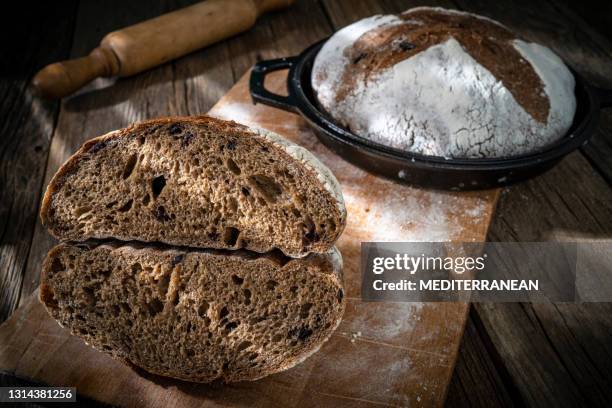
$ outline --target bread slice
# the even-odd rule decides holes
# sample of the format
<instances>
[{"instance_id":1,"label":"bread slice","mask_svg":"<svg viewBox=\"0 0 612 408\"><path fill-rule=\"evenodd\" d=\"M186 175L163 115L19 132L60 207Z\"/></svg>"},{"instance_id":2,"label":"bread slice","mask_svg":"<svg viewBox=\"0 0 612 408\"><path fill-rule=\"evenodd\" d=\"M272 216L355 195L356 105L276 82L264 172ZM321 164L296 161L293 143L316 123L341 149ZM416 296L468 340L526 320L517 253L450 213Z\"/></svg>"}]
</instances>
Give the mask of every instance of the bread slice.
<instances>
[{"instance_id":1,"label":"bread slice","mask_svg":"<svg viewBox=\"0 0 612 408\"><path fill-rule=\"evenodd\" d=\"M325 254L312 254L304 258L292 259L283 256L278 251L264 255L246 251L188 250L147 246L87 243L83 244L61 244L50 251L43 265L40 299L56 320L95 348L152 373L196 382L253 380L292 367L316 351L339 324L345 305L339 253L334 249Z\"/></svg>"},{"instance_id":2,"label":"bread slice","mask_svg":"<svg viewBox=\"0 0 612 408\"><path fill-rule=\"evenodd\" d=\"M306 150L266 131L250 129L241 125L208 117L192 118L167 118L145 122L90 140L61 167L48 186L41 210L42 222L60 240L82 241L94 238L114 238L126 241L160 242L173 245L208 248L235 249L243 248L263 253L277 248L287 255L300 258L310 252L327 252L342 233L346 220L346 213L339 185L332 173Z\"/></svg>"}]
</instances>

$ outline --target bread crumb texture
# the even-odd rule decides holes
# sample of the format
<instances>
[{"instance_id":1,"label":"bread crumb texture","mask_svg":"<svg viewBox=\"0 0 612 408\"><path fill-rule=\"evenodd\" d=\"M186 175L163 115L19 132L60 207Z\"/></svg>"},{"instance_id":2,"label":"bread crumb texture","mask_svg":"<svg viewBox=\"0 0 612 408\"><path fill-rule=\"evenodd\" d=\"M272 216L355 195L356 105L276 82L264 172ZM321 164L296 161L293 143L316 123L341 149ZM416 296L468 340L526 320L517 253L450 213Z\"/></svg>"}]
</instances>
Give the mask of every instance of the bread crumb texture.
<instances>
[{"instance_id":1,"label":"bread crumb texture","mask_svg":"<svg viewBox=\"0 0 612 408\"><path fill-rule=\"evenodd\" d=\"M183 250L171 247L157 247L134 244L60 244L51 251L44 263L40 297L50 314L62 325L97 349L152 373L196 382L252 380L291 367L316 351L331 334L340 321L345 305L340 264L335 249L325 254L312 254L304 258L290 259L276 251L264 256L246 251Z\"/></svg>"},{"instance_id":2,"label":"bread crumb texture","mask_svg":"<svg viewBox=\"0 0 612 408\"><path fill-rule=\"evenodd\" d=\"M346 211L338 183L329 170L311 156L293 157L287 143L280 144L275 139L234 123L206 117L194 118L170 118L142 123L89 141L59 170L48 187L41 212L43 222L55 236L63 240L76 240L114 238L126 241L132 240L202 248L243 249L265 252L278 248L286 255L300 257L312 252L322 253L330 249L343 231L346 221Z\"/></svg>"}]
</instances>

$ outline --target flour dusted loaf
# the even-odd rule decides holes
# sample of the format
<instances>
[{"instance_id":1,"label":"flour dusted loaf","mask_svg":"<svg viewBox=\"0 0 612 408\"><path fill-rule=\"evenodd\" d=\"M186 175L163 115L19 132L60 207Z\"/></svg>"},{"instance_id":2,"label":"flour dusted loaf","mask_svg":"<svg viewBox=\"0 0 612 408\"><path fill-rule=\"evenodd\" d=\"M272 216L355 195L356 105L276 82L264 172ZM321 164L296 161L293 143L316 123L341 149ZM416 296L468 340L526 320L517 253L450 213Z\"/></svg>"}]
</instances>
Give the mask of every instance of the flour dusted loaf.
<instances>
[{"instance_id":1,"label":"flour dusted loaf","mask_svg":"<svg viewBox=\"0 0 612 408\"><path fill-rule=\"evenodd\" d=\"M571 125L576 107L573 76L561 60L547 47L519 39L508 28L490 19L472 14L438 8L421 7L406 11L400 15L379 15L361 20L340 30L327 41L316 57L312 73L312 83L320 105L341 125L359 135L385 145L416 153L435 156L468 158L512 156L536 151L562 137Z\"/></svg>"},{"instance_id":2,"label":"flour dusted loaf","mask_svg":"<svg viewBox=\"0 0 612 408\"><path fill-rule=\"evenodd\" d=\"M312 252L325 252L331 248L345 227L346 213L339 185L332 173L306 150L271 133L208 117L193 118L168 118L141 123L89 141L60 168L48 187L41 210L42 222L60 240L77 240L113 238L195 247L250 250L264 252L277 248L289 256L300 257Z\"/></svg>"},{"instance_id":3,"label":"flour dusted loaf","mask_svg":"<svg viewBox=\"0 0 612 408\"><path fill-rule=\"evenodd\" d=\"M341 270L341 259L335 248L324 254L312 254L304 258L290 259L277 252L264 255L246 251L185 250L168 247L162 248L112 244L61 244L50 251L44 263L40 291L41 300L51 315L62 325L97 349L152 373L196 382L253 380L292 367L316 351L328 338L339 323L345 307Z\"/></svg>"}]
</instances>

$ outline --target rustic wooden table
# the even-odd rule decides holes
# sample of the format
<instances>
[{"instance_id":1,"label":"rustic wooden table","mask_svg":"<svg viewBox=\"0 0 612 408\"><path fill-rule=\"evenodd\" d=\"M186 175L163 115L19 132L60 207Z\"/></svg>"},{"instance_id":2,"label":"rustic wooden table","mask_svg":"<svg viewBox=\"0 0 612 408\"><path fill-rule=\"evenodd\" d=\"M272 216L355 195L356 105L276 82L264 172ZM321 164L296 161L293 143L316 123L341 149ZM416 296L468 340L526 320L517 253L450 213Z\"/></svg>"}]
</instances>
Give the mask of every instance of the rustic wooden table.
<instances>
[{"instance_id":1,"label":"rustic wooden table","mask_svg":"<svg viewBox=\"0 0 612 408\"><path fill-rule=\"evenodd\" d=\"M33 74L43 65L57 60L84 55L97 44L104 33L193 2L188 0L157 0L90 2L72 0L19 6L18 14L8 16L8 49L3 52L0 85L0 307L1 322L37 287L40 262L52 242L38 221L37 212L43 189L62 158L77 148L84 135L92 137L137 121L159 116L199 114L208 110L256 60L292 55L343 26L371 14L399 11L422 4L459 8L493 17L530 39L548 45L588 79L599 86L612 88L612 41L606 37L611 27L590 25L564 0L520 1L450 0L428 1L399 0L373 1L299 0L291 9L263 17L252 31L137 76L113 82L108 80L63 102L46 102L33 97L28 85ZM474 304L447 399L448 406L513 406L517 405L606 406L612 398L612 304ZM488 238L493 241L573 240L587 238L608 239L612 238L612 111L603 112L601 125L589 145L565 158L561 164L540 177L504 190ZM604 21L595 11L585 17L597 23Z\"/></svg>"}]
</instances>

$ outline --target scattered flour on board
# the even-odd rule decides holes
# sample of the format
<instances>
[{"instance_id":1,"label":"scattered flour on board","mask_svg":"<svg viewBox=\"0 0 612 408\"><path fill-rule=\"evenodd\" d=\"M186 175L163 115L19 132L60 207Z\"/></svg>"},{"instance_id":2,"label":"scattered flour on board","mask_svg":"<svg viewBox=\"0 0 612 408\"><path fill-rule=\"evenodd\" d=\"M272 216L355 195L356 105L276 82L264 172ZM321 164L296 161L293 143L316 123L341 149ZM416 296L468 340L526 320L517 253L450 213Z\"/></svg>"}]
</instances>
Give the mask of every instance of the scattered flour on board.
<instances>
[{"instance_id":1,"label":"scattered flour on board","mask_svg":"<svg viewBox=\"0 0 612 408\"><path fill-rule=\"evenodd\" d=\"M219 106L212 109L209 113L210 115L221 119L234 121L241 124L253 127L262 128L274 132L282 132L283 130L294 131L296 130L301 131L294 121L279 121L277 117L269 114L266 110L262 110L251 103L235 102L222 102Z\"/></svg>"},{"instance_id":2,"label":"scattered flour on board","mask_svg":"<svg viewBox=\"0 0 612 408\"><path fill-rule=\"evenodd\" d=\"M396 344L399 339L402 343L409 339L415 327L421 319L420 313L424 305L419 302L388 302L372 303L367 303L355 304L356 312L353 319L349 322L345 322L343 327L347 332L338 333L345 336L350 336L352 340L372 340L381 343L389 344L393 343Z\"/></svg>"},{"instance_id":3,"label":"scattered flour on board","mask_svg":"<svg viewBox=\"0 0 612 408\"><path fill-rule=\"evenodd\" d=\"M486 211L486 203L475 200L465 200L446 193L432 192L413 194L405 190L403 186L399 186L384 197L386 199L373 202L369 196L370 192L365 189L344 188L343 192L349 215L347 229L352 229L362 241L383 242L426 242L449 241L455 239L461 235L464 227L456 222L455 218L460 216L474 218L476 222Z\"/></svg>"},{"instance_id":4,"label":"scattered flour on board","mask_svg":"<svg viewBox=\"0 0 612 408\"><path fill-rule=\"evenodd\" d=\"M230 120L249 126L254 126L265 127L265 123L256 120L258 115L254 115L253 109L253 105L248 103L232 102L228 103L223 103L211 110L210 114L215 117L226 120Z\"/></svg>"}]
</instances>

